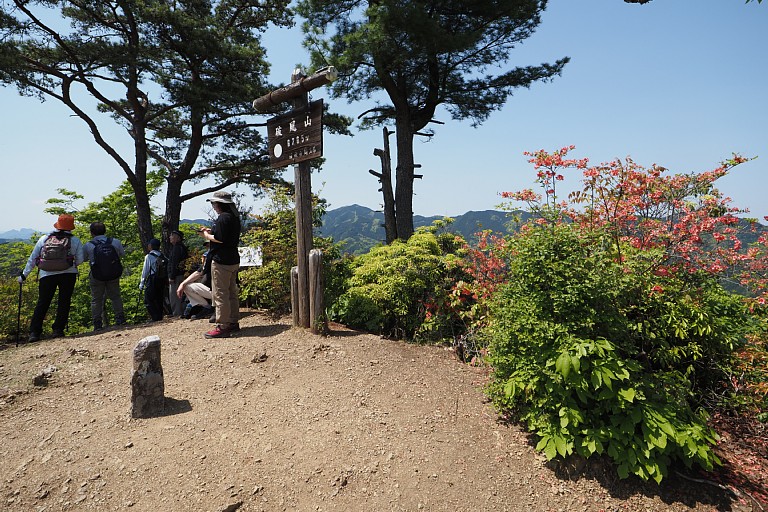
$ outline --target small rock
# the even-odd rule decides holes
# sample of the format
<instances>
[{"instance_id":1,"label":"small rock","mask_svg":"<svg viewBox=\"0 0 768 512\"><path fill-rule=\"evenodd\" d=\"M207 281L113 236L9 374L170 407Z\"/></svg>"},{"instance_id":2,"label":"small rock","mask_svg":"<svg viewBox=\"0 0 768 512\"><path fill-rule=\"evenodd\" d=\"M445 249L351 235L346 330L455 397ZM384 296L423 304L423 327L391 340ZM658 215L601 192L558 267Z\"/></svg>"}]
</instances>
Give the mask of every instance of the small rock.
<instances>
[{"instance_id":1,"label":"small rock","mask_svg":"<svg viewBox=\"0 0 768 512\"><path fill-rule=\"evenodd\" d=\"M222 510L222 512L233 512L237 510L242 506L243 503L244 502L240 501L229 505Z\"/></svg>"},{"instance_id":2,"label":"small rock","mask_svg":"<svg viewBox=\"0 0 768 512\"><path fill-rule=\"evenodd\" d=\"M265 352L261 354L252 358L251 363L259 363L264 362L267 360L268 356Z\"/></svg>"}]
</instances>

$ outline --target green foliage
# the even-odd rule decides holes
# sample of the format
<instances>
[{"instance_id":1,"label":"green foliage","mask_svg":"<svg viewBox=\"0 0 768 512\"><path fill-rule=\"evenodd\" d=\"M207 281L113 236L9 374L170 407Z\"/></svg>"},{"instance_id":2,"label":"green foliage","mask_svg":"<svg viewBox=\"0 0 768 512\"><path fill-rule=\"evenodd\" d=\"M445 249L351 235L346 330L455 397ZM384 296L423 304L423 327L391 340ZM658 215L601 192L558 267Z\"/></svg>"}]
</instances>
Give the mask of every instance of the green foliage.
<instances>
[{"instance_id":1,"label":"green foliage","mask_svg":"<svg viewBox=\"0 0 768 512\"><path fill-rule=\"evenodd\" d=\"M80 237L83 242L90 240L89 226L93 222L98 221L105 224L107 236L119 239L129 254L135 251L141 253L138 259L143 259L144 247L138 233L137 226L138 221L134 193L128 181L123 181L116 190L96 201L89 202L84 207L78 204L85 197L75 191L61 188L56 190L60 197L49 198L46 202L47 206L44 211L53 215L59 215L63 213L71 214L75 217L77 228L75 234ZM146 187L149 198L155 197L163 185L163 177L161 173L156 171L148 173ZM160 233L160 217L150 208L154 233Z\"/></svg>"},{"instance_id":2,"label":"green foliage","mask_svg":"<svg viewBox=\"0 0 768 512\"><path fill-rule=\"evenodd\" d=\"M728 378L723 380L723 388L720 393L715 394L714 399L716 406L730 414L756 416L759 421L764 422L768 421L768 340L763 333L748 337L747 343L737 351L735 363L730 367L724 369L728 374Z\"/></svg>"},{"instance_id":3,"label":"green foliage","mask_svg":"<svg viewBox=\"0 0 768 512\"><path fill-rule=\"evenodd\" d=\"M598 232L586 233L573 224L530 227L512 241L509 280L491 299L491 322L486 332L490 339L490 361L495 371L487 392L498 408L512 412L541 438L537 447L550 459L575 454L585 457L605 453L614 460L622 479L630 474L660 482L675 460L709 469L719 462L711 449L717 437L706 424L707 416L697 398L707 395L722 379L721 369L731 363L732 354L751 327L751 320L738 298L723 291L711 275L693 274L657 276L642 270L645 260L625 246L623 263L617 263L615 251Z\"/></svg>"},{"instance_id":4,"label":"green foliage","mask_svg":"<svg viewBox=\"0 0 768 512\"><path fill-rule=\"evenodd\" d=\"M2 276L0 280L0 340L15 341L18 332L20 341L24 342L28 333L28 327L37 298L37 286L30 286L26 281L21 288L21 310L19 322L19 296L20 286L15 277L11 278ZM20 324L20 333L17 327L17 323Z\"/></svg>"},{"instance_id":5,"label":"green foliage","mask_svg":"<svg viewBox=\"0 0 768 512\"><path fill-rule=\"evenodd\" d=\"M359 328L396 338L412 338L422 326L426 312L425 305L435 296L437 287L443 286L446 276L445 250L452 251L456 249L452 242L454 235L444 236L435 235L434 229L421 228L407 242L397 241L390 245L376 247L367 254L357 257L352 263L351 269L352 275L347 281L347 289L331 307L331 318L355 328Z\"/></svg>"},{"instance_id":6,"label":"green foliage","mask_svg":"<svg viewBox=\"0 0 768 512\"><path fill-rule=\"evenodd\" d=\"M33 249L34 245L38 237L34 236L34 242L11 242L0 245L0 276L5 277L16 277L25 266L29 256Z\"/></svg>"},{"instance_id":7,"label":"green foliage","mask_svg":"<svg viewBox=\"0 0 768 512\"><path fill-rule=\"evenodd\" d=\"M246 246L262 247L263 266L246 269L240 272L240 298L253 307L266 309L276 314L283 314L291 311L290 288L290 272L292 267L296 266L296 234L295 213L292 193L287 186L270 186L265 189L265 193L269 200L261 214L256 215L251 227L241 238L241 242ZM339 249L329 238L313 237L313 247L323 251L323 269L325 281L326 303L330 305L334 301L344 283L346 260L341 258ZM315 197L312 214L314 227L319 227L326 206L324 200Z\"/></svg>"}]
</instances>

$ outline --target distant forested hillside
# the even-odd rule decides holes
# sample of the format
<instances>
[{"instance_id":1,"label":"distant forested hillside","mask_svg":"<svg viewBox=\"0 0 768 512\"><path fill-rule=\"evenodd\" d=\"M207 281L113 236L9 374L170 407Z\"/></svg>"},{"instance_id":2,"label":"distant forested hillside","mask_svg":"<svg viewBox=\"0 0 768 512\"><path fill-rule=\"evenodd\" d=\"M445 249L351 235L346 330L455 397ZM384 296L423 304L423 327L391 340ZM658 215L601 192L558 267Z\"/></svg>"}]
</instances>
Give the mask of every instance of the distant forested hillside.
<instances>
[{"instance_id":1,"label":"distant forested hillside","mask_svg":"<svg viewBox=\"0 0 768 512\"><path fill-rule=\"evenodd\" d=\"M362 254L368 252L371 248L385 240L384 218L382 212L377 212L365 207L357 205L351 205L328 211L324 217L322 227L316 230L318 236L331 237L337 242L344 242L346 252L353 254ZM470 242L475 240L475 233L484 230L490 230L496 233L508 233L507 225L511 219L506 212L491 210L484 211L471 211L454 218L454 222L448 226L447 230L461 235ZM433 216L427 217L414 215L414 228L431 225L435 220L441 220L443 216Z\"/></svg>"},{"instance_id":2,"label":"distant forested hillside","mask_svg":"<svg viewBox=\"0 0 768 512\"><path fill-rule=\"evenodd\" d=\"M351 205L328 211L324 217L322 227L315 230L318 235L332 238L337 242L345 242L344 250L348 253L357 255L366 253L374 246L385 241L384 214L359 205ZM475 233L486 229L499 234L508 234L512 219L507 212L491 210L484 211L471 211L459 216L453 217L454 222L448 226L448 231L462 235L470 243L476 241ZM745 248L755 242L768 227L758 223L755 230L751 229L749 221L741 220L739 238ZM416 228L431 225L434 221L444 218L440 216L425 217L416 215L413 222ZM531 216L525 212L515 212L523 223Z\"/></svg>"}]
</instances>

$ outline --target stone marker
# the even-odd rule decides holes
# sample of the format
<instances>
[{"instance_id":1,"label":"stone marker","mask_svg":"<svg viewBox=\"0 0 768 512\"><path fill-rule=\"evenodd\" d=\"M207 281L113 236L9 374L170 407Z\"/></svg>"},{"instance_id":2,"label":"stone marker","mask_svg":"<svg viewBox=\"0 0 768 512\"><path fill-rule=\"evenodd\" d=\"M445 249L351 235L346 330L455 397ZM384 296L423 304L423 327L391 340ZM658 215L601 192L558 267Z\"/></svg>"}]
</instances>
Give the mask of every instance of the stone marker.
<instances>
[{"instance_id":1,"label":"stone marker","mask_svg":"<svg viewBox=\"0 0 768 512\"><path fill-rule=\"evenodd\" d=\"M142 339L133 350L133 370L131 380L132 393L131 404L131 415L135 418L141 418L150 417L162 413L164 409L164 381L161 360L161 345L159 336L153 335Z\"/></svg>"}]
</instances>

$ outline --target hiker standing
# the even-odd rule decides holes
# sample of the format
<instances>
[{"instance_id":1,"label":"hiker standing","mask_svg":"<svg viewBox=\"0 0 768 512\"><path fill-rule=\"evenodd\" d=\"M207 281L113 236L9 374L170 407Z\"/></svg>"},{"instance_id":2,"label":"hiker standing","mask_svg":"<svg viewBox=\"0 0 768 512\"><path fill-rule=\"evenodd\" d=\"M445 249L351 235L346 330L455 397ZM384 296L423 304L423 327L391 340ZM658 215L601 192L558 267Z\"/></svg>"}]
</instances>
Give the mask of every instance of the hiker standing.
<instances>
[{"instance_id":1,"label":"hiker standing","mask_svg":"<svg viewBox=\"0 0 768 512\"><path fill-rule=\"evenodd\" d=\"M239 330L239 302L237 276L240 260L238 248L240 232L240 222L239 215L229 192L217 191L208 199L218 216L214 223L212 228L202 228L200 232L202 237L210 243L209 256L211 263L212 292L216 314L216 327L205 334L205 338L222 338L229 337L233 331Z\"/></svg>"},{"instance_id":2,"label":"hiker standing","mask_svg":"<svg viewBox=\"0 0 768 512\"><path fill-rule=\"evenodd\" d=\"M123 305L120 293L120 279L123 269L121 258L126 253L120 240L106 236L106 226L101 222L92 222L89 229L92 239L84 245L84 259L90 263L90 273L89 282L91 293L91 311L94 331L100 330L104 327L103 320L105 297L109 299L112 305L116 325L121 325L125 323Z\"/></svg>"},{"instance_id":3,"label":"hiker standing","mask_svg":"<svg viewBox=\"0 0 768 512\"><path fill-rule=\"evenodd\" d=\"M68 324L68 317L78 272L78 267L83 261L84 255L82 241L70 232L75 229L74 216L62 213L53 226L55 230L48 234L40 237L32 251L25 266L18 279L21 284L37 265L39 271L39 291L36 306L30 324L30 331L28 342L38 341L42 335L43 323L55 293L58 288L57 314L52 326L52 338L63 337Z\"/></svg>"},{"instance_id":4,"label":"hiker standing","mask_svg":"<svg viewBox=\"0 0 768 512\"><path fill-rule=\"evenodd\" d=\"M184 311L184 303L177 295L177 290L180 284L184 279L184 272L183 263L188 257L188 250L183 241L183 234L179 231L171 231L170 238L171 247L168 256L168 287L170 307L172 316L181 316Z\"/></svg>"},{"instance_id":5,"label":"hiker standing","mask_svg":"<svg viewBox=\"0 0 768 512\"><path fill-rule=\"evenodd\" d=\"M144 302L152 321L158 321L163 319L164 294L167 287L167 259L160 251L160 240L152 238L147 245L148 252L145 257L140 281L139 285L139 289L144 291Z\"/></svg>"}]
</instances>

